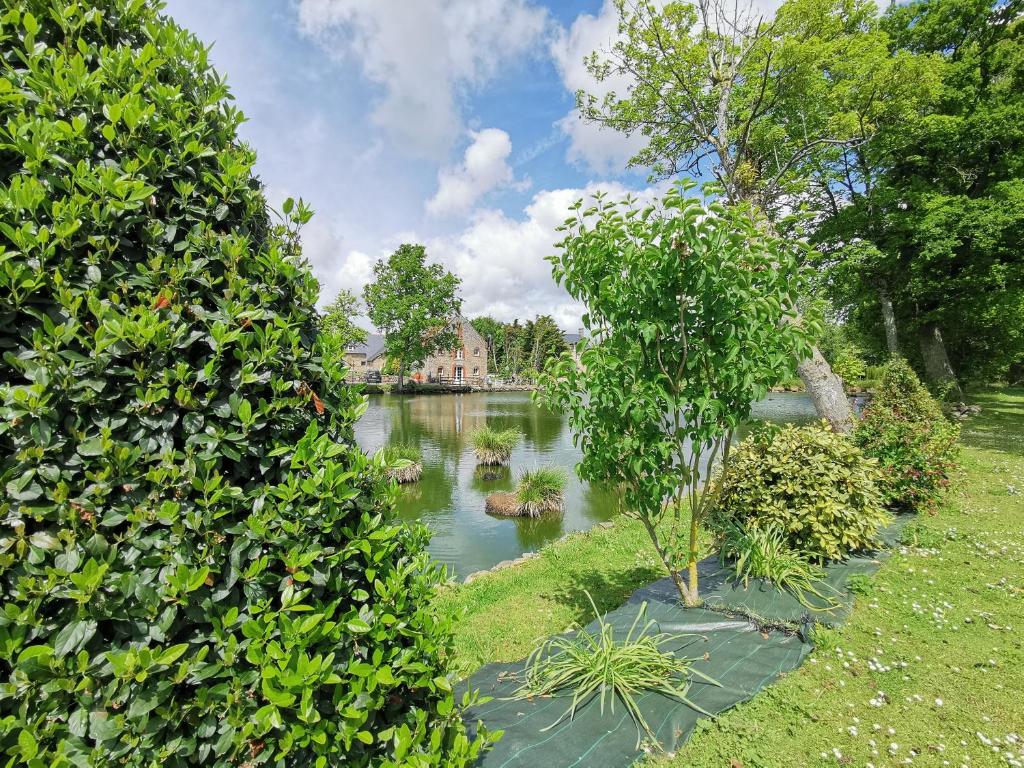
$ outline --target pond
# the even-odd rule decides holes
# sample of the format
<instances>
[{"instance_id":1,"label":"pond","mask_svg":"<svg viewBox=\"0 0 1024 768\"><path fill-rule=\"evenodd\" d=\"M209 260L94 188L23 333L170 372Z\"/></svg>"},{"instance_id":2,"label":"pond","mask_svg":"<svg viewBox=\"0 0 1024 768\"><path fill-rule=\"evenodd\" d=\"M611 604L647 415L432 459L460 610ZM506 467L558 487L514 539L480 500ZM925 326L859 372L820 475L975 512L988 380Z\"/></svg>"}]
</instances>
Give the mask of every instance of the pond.
<instances>
[{"instance_id":1,"label":"pond","mask_svg":"<svg viewBox=\"0 0 1024 768\"><path fill-rule=\"evenodd\" d=\"M531 551L570 532L586 530L613 517L615 510L610 492L579 480L573 470L581 455L574 445L566 416L533 405L528 391L414 396L370 395L368 409L355 427L358 444L371 453L387 443L408 443L418 446L423 456L423 475L418 483L402 486L398 510L403 519L423 521L432 531L430 554L459 578ZM570 478L566 489L564 514L536 519L491 517L484 512L485 497L494 491L512 491L519 473L545 464L564 468ZM470 434L485 423L495 428L516 428L525 435L512 455L511 464L497 479L485 479L477 469ZM755 418L776 421L807 421L814 418L814 409L807 395L797 393L772 394L755 407Z\"/></svg>"}]
</instances>

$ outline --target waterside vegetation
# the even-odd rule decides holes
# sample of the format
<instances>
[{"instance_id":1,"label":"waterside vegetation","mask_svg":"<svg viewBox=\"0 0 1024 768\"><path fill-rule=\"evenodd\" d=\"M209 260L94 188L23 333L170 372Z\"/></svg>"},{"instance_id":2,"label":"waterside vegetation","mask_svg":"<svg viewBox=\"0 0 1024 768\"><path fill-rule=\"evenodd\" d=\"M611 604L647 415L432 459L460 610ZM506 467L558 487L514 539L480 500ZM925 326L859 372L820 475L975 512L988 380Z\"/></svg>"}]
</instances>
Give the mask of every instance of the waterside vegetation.
<instances>
[{"instance_id":1,"label":"waterside vegetation","mask_svg":"<svg viewBox=\"0 0 1024 768\"><path fill-rule=\"evenodd\" d=\"M386 467L386 472L389 477L399 484L413 483L419 480L423 471L421 451L415 446L408 444L398 443L387 445L380 450L380 456Z\"/></svg>"},{"instance_id":2,"label":"waterside vegetation","mask_svg":"<svg viewBox=\"0 0 1024 768\"><path fill-rule=\"evenodd\" d=\"M564 504L564 490L567 480L565 471L555 467L543 467L526 471L519 478L515 492L516 501L520 514L529 517L538 517L545 514L562 512Z\"/></svg>"},{"instance_id":3,"label":"waterside vegetation","mask_svg":"<svg viewBox=\"0 0 1024 768\"><path fill-rule=\"evenodd\" d=\"M478 464L486 466L499 466L509 464L512 452L522 437L521 432L514 428L500 430L485 426L476 430L472 435L472 441L476 458Z\"/></svg>"},{"instance_id":4,"label":"waterside vegetation","mask_svg":"<svg viewBox=\"0 0 1024 768\"><path fill-rule=\"evenodd\" d=\"M562 513L564 507L564 491L568 477L563 469L555 467L541 467L521 473L514 492L498 492L488 495L485 501L485 510L491 515L538 518L546 515Z\"/></svg>"},{"instance_id":5,"label":"waterside vegetation","mask_svg":"<svg viewBox=\"0 0 1024 768\"><path fill-rule=\"evenodd\" d=\"M673 756L653 756L643 763L648 768L718 768L723 765L811 768L835 763L893 765L911 758L915 764L1001 765L993 747L1019 760L1020 744L1014 740L1024 713L1017 691L1024 687L1024 654L1012 640L1020 596L1019 559L1024 556L1024 389L991 390L974 397L984 410L964 423L962 465L954 474L956 492L946 496L934 515L919 516L905 531L902 542L873 578L860 586L855 607L845 627L815 631L816 651L803 667L774 684L748 703L707 722ZM550 545L526 563L448 589L438 603L445 614L461 617L456 627L454 667L464 676L491 661L513 661L527 656L542 637L590 622L596 616L582 590L591 594L598 614L621 605L632 592L658 578L663 566L640 521L620 517L612 529L599 528ZM714 539L710 535L700 538L701 553L713 551Z\"/></svg>"}]
</instances>

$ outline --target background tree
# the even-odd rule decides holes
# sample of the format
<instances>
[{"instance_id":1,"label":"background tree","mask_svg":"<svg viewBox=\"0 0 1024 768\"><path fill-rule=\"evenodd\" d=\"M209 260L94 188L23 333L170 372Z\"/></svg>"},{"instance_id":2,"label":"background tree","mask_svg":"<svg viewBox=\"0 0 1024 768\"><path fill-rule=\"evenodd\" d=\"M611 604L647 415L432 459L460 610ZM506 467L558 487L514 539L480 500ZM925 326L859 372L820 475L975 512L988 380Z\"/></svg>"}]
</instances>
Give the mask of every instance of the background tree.
<instances>
[{"instance_id":1,"label":"background tree","mask_svg":"<svg viewBox=\"0 0 1024 768\"><path fill-rule=\"evenodd\" d=\"M840 201L816 235L829 255L832 272L829 288L835 301L849 307L852 320L877 333L879 316L909 342L901 350L922 362L931 382L956 388L955 370L982 378L1004 375L1010 364L1024 352L1024 264L1019 245L1024 239L1024 51L1021 38L1021 2L936 0L892 6L882 20L895 56L910 55L929 58L939 77L939 88L923 108L880 122L880 130L838 169L832 184Z\"/></svg>"},{"instance_id":2,"label":"background tree","mask_svg":"<svg viewBox=\"0 0 1024 768\"><path fill-rule=\"evenodd\" d=\"M473 764L480 741L467 737L444 665L451 652L448 628L430 609L441 576L426 556L426 529L399 522L382 468L359 449L351 434L363 400L322 366L316 340L318 286L302 256L296 229L312 215L303 205L285 202L283 221L275 224L254 171L255 155L237 136L243 118L209 61L208 48L163 15L159 4L128 0L93 2L12 0L0 18L0 480L4 533L0 541L0 749L9 764L33 766L232 767L243 765L447 766Z\"/></svg>"},{"instance_id":3,"label":"background tree","mask_svg":"<svg viewBox=\"0 0 1024 768\"><path fill-rule=\"evenodd\" d=\"M386 260L379 260L374 266L374 280L365 287L364 294L370 320L384 334L387 357L396 364L401 390L406 371L419 366L436 351L454 348L458 342L456 326L461 309L461 300L456 293L461 281L438 264L426 264L426 249L421 245L403 244Z\"/></svg>"},{"instance_id":4,"label":"background tree","mask_svg":"<svg viewBox=\"0 0 1024 768\"><path fill-rule=\"evenodd\" d=\"M568 354L547 368L539 396L555 407L566 410L584 456L577 470L584 479L606 482L622 493L623 513L641 521L686 605L698 604L698 529L709 508L707 475L718 459L727 464L733 432L750 414L751 404L792 371L794 360L810 352L809 331L795 320L797 292L802 282L794 250L733 208L704 204L673 188L658 205L640 211L629 201L611 204L599 195L586 211L578 202L557 256L552 257L554 277L588 309L583 319L591 340L582 354L582 369Z\"/></svg>"},{"instance_id":5,"label":"background tree","mask_svg":"<svg viewBox=\"0 0 1024 768\"><path fill-rule=\"evenodd\" d=\"M773 221L807 189L825 155L863 141L879 111L910 96L914 84L902 72L913 61L891 60L885 35L878 30L876 5L865 0L788 0L769 21L722 0L668 3L664 7L618 0L620 38L608 52L593 52L586 65L599 82L615 77L629 82L625 93L611 92L602 97L580 91L576 98L583 118L629 134L640 132L648 141L630 164L652 168L655 176L667 177L684 173L696 178L714 177L727 203L748 203L761 209ZM853 418L841 384L817 349L798 365L798 371L819 412L838 429L848 430Z\"/></svg>"},{"instance_id":6,"label":"background tree","mask_svg":"<svg viewBox=\"0 0 1024 768\"><path fill-rule=\"evenodd\" d=\"M496 373L500 370L498 359L498 352L504 345L504 324L488 316L482 316L470 320L471 325L484 339L488 345L488 351L490 358L490 369Z\"/></svg>"},{"instance_id":7,"label":"background tree","mask_svg":"<svg viewBox=\"0 0 1024 768\"><path fill-rule=\"evenodd\" d=\"M529 342L529 354L527 367L535 371L542 371L548 359L557 357L568 348L562 332L553 318L548 315L538 315L534 320L527 323L527 334Z\"/></svg>"},{"instance_id":8,"label":"background tree","mask_svg":"<svg viewBox=\"0 0 1024 768\"><path fill-rule=\"evenodd\" d=\"M344 367L344 354L346 349L355 344L365 343L368 337L368 332L352 320L362 312L362 303L355 293L342 288L323 312L320 323L320 331L325 365L333 365L339 370Z\"/></svg>"},{"instance_id":9,"label":"background tree","mask_svg":"<svg viewBox=\"0 0 1024 768\"><path fill-rule=\"evenodd\" d=\"M471 322L478 332L489 340L492 362L492 371L506 377L535 376L537 371L541 371L548 360L557 357L568 348L563 333L551 316L541 315L522 323L517 319L510 323L501 323L489 317L474 318Z\"/></svg>"}]
</instances>

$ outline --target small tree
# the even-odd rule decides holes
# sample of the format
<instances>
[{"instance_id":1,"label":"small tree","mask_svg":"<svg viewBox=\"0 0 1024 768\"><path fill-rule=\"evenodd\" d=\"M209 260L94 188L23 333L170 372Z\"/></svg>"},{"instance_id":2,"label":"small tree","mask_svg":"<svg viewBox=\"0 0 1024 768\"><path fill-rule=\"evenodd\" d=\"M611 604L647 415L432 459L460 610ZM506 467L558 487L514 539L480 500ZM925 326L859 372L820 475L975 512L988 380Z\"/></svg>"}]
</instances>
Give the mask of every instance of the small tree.
<instances>
[{"instance_id":1,"label":"small tree","mask_svg":"<svg viewBox=\"0 0 1024 768\"><path fill-rule=\"evenodd\" d=\"M362 308L360 299L356 294L346 289L341 289L331 304L326 308L320 323L320 338L323 351L324 363L339 371L343 368L343 361L345 350L352 345L366 342L368 334L366 330L355 324L353 318L359 314Z\"/></svg>"},{"instance_id":2,"label":"small tree","mask_svg":"<svg viewBox=\"0 0 1024 768\"><path fill-rule=\"evenodd\" d=\"M697 570L699 525L709 505L706 478L717 460L727 462L734 429L749 416L752 403L765 395L771 385L792 373L793 360L809 353L809 331L795 321L800 272L795 252L737 210L688 198L683 187L671 190L659 204L640 210L630 200L611 202L599 194L596 203L567 221L560 254L551 258L556 279L588 307L582 319L590 337L578 368L567 354L547 368L542 384L543 400L567 411L584 456L578 470L583 479L608 482L620 490L624 513L642 522L687 606L699 603ZM689 504L690 521L685 523L684 502ZM685 565L689 573L685 582L678 571Z\"/></svg>"},{"instance_id":3,"label":"small tree","mask_svg":"<svg viewBox=\"0 0 1024 768\"><path fill-rule=\"evenodd\" d=\"M370 319L385 336L385 349L389 360L396 364L399 378L399 389L403 387L405 373L409 368L418 366L434 351L453 348L457 343L456 323L461 310L461 300L456 293L461 280L436 264L426 264L426 249L421 245L402 244L387 260L379 260L374 267L375 280L366 286L364 293Z\"/></svg>"}]
</instances>

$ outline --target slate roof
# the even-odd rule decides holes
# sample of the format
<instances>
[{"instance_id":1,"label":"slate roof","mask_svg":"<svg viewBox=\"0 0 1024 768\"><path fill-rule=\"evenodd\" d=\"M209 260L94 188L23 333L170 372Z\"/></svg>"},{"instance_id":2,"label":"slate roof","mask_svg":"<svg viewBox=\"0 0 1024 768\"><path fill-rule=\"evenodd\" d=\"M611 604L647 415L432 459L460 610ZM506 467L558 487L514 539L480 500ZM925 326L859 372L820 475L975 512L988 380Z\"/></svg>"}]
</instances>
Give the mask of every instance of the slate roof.
<instances>
[{"instance_id":1,"label":"slate roof","mask_svg":"<svg viewBox=\"0 0 1024 768\"><path fill-rule=\"evenodd\" d=\"M570 346L577 344L581 339L581 334L577 333L563 333L562 335L565 342Z\"/></svg>"},{"instance_id":2,"label":"slate roof","mask_svg":"<svg viewBox=\"0 0 1024 768\"><path fill-rule=\"evenodd\" d=\"M374 360L384 354L384 335L371 333L367 337L367 342L360 344L355 344L350 346L346 349L346 353L351 354L364 354L368 362Z\"/></svg>"}]
</instances>

